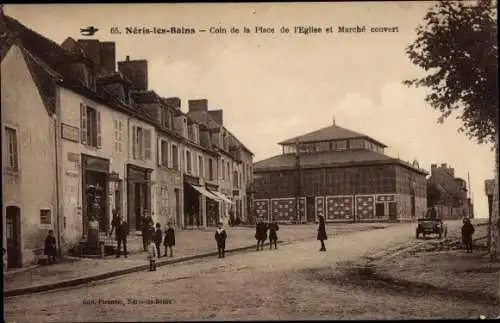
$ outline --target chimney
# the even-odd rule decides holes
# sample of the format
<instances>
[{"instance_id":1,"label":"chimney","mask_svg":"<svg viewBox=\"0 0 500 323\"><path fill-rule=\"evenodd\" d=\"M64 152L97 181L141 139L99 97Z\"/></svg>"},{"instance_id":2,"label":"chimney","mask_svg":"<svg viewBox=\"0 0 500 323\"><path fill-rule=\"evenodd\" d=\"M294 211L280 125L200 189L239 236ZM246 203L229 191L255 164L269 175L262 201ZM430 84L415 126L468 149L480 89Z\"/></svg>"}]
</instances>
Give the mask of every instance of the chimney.
<instances>
[{"instance_id":1,"label":"chimney","mask_svg":"<svg viewBox=\"0 0 500 323\"><path fill-rule=\"evenodd\" d=\"M222 126L223 124L223 110L219 109L220 110L216 110L208 111L209 116L217 123Z\"/></svg>"},{"instance_id":2,"label":"chimney","mask_svg":"<svg viewBox=\"0 0 500 323\"><path fill-rule=\"evenodd\" d=\"M126 61L118 62L118 70L127 78L132 82L132 89L139 91L147 91L148 87L148 65L147 60L130 60L130 56L126 56Z\"/></svg>"},{"instance_id":3,"label":"chimney","mask_svg":"<svg viewBox=\"0 0 500 323\"><path fill-rule=\"evenodd\" d=\"M95 39L86 39L84 40L80 39L76 42L77 47L81 48L87 57L93 61L96 66L100 66L101 64L101 56L99 40Z\"/></svg>"},{"instance_id":4,"label":"chimney","mask_svg":"<svg viewBox=\"0 0 500 323\"><path fill-rule=\"evenodd\" d=\"M107 71L105 72L111 73L115 72L116 68L116 53L115 42L101 42L100 45L100 53L102 69L103 68Z\"/></svg>"},{"instance_id":5,"label":"chimney","mask_svg":"<svg viewBox=\"0 0 500 323\"><path fill-rule=\"evenodd\" d=\"M177 97L169 97L171 98L166 98L164 99L167 106L172 107L176 109L180 109L181 107L181 99Z\"/></svg>"},{"instance_id":6,"label":"chimney","mask_svg":"<svg viewBox=\"0 0 500 323\"><path fill-rule=\"evenodd\" d=\"M441 166L441 168L446 169L447 168L447 164L446 163L442 163Z\"/></svg>"},{"instance_id":7,"label":"chimney","mask_svg":"<svg viewBox=\"0 0 500 323\"><path fill-rule=\"evenodd\" d=\"M193 111L208 111L208 100L206 99L198 99L196 100L189 100L188 103L188 108L190 112Z\"/></svg>"}]
</instances>

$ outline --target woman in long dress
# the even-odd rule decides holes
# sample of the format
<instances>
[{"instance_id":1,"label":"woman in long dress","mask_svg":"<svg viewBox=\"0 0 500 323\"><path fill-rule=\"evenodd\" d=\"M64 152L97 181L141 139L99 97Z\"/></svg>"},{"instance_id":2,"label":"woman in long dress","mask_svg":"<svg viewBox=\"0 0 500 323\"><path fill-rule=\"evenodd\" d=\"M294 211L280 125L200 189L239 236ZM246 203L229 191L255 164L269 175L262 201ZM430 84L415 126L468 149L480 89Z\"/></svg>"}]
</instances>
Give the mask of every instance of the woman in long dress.
<instances>
[{"instance_id":1,"label":"woman in long dress","mask_svg":"<svg viewBox=\"0 0 500 323\"><path fill-rule=\"evenodd\" d=\"M317 238L321 243L321 249L318 251L326 251L326 249L324 241L327 240L326 229L324 216L320 215L319 218L319 224Z\"/></svg>"}]
</instances>

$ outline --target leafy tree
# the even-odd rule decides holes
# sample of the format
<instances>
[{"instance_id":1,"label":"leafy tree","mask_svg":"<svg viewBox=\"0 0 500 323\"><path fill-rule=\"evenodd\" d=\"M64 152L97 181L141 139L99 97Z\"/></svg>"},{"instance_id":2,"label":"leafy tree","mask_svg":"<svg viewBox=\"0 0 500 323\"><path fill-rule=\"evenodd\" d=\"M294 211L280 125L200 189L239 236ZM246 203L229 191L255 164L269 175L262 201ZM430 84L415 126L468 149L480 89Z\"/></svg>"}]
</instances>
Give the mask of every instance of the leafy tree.
<instances>
[{"instance_id":1,"label":"leafy tree","mask_svg":"<svg viewBox=\"0 0 500 323\"><path fill-rule=\"evenodd\" d=\"M435 109L442 113L437 122L442 123L454 112L458 112L457 118L462 120L462 125L458 130L479 143L494 143L498 120L498 55L496 5L494 7L491 1L481 1L472 2L443 1L430 8L424 18L425 23L417 27L417 39L405 49L412 63L424 69L428 74L423 78L403 81L407 86L425 87L430 89L430 93L426 97L426 101Z\"/></svg>"}]
</instances>

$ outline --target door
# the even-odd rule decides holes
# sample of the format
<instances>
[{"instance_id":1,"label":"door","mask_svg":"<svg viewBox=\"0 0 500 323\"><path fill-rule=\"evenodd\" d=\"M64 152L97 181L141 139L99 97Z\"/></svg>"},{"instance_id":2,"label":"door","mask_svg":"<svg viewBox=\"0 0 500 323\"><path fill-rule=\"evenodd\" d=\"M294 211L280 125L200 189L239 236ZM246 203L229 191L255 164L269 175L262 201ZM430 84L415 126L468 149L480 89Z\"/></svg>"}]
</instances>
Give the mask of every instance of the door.
<instances>
[{"instance_id":1,"label":"door","mask_svg":"<svg viewBox=\"0 0 500 323\"><path fill-rule=\"evenodd\" d=\"M384 203L376 203L375 208L375 216L379 218L382 217L384 217L385 214L384 209Z\"/></svg>"},{"instance_id":2,"label":"door","mask_svg":"<svg viewBox=\"0 0 500 323\"><path fill-rule=\"evenodd\" d=\"M20 268L22 265L21 257L20 234L20 208L13 206L8 206L6 209L6 228L7 246L8 268Z\"/></svg>"},{"instance_id":3,"label":"door","mask_svg":"<svg viewBox=\"0 0 500 323\"><path fill-rule=\"evenodd\" d=\"M142 193L143 195L141 184L139 183L135 183L134 186L135 195L134 198L134 206L135 206L134 210L135 216L136 230L138 231L142 229Z\"/></svg>"},{"instance_id":4,"label":"door","mask_svg":"<svg viewBox=\"0 0 500 323\"><path fill-rule=\"evenodd\" d=\"M307 197L306 202L307 221L309 223L315 222L316 217L315 210L315 198L313 197Z\"/></svg>"},{"instance_id":5,"label":"door","mask_svg":"<svg viewBox=\"0 0 500 323\"><path fill-rule=\"evenodd\" d=\"M182 222L180 216L181 216L180 203L180 193L179 189L175 189L174 191L175 195L175 218L176 224L180 225Z\"/></svg>"},{"instance_id":6,"label":"door","mask_svg":"<svg viewBox=\"0 0 500 323\"><path fill-rule=\"evenodd\" d=\"M394 202L390 202L389 205L389 219L392 220L397 220L397 210L396 203Z\"/></svg>"}]
</instances>

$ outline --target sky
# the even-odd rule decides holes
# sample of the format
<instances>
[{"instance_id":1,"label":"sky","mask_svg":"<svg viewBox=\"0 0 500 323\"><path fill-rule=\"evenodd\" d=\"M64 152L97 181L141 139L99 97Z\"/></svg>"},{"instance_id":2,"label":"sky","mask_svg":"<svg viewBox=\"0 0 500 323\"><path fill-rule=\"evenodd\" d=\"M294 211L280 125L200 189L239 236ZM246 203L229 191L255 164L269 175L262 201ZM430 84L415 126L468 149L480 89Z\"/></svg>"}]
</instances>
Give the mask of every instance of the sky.
<instances>
[{"instance_id":1,"label":"sky","mask_svg":"<svg viewBox=\"0 0 500 323\"><path fill-rule=\"evenodd\" d=\"M277 142L333 124L333 118L337 125L369 136L387 145L386 154L412 162L415 158L423 169L430 171L430 165L445 163L455 168L456 176L465 179L470 175L476 217L488 217L487 201L484 191L484 179L494 178L494 154L487 145L479 145L456 131L461 124L454 114L442 124L436 123L440 114L424 101L425 90L405 87L401 81L424 75L422 70L412 65L404 50L416 37L416 27L422 23L425 12L434 3L429 1L409 2L269 3L223 4L91 4L5 5L4 11L30 28L60 44L69 36L75 39L84 38L79 33L81 27L94 26L100 29L93 39L116 42L117 61L124 60L127 54L132 59L147 59L149 68L149 88L164 97L181 97L184 112L190 99L208 99L209 109L223 109L224 126L255 154L254 162L282 153ZM208 33L148 35L126 34L125 27L179 27L205 29L225 27L227 34ZM293 32L294 26L321 27L323 33L297 34ZM368 31L363 33L337 33L339 26L354 27L365 26ZM397 32L373 33L368 30L373 27L399 27ZM255 33L255 27L274 28L274 33ZM111 34L111 27L118 27L123 34ZM231 27L240 28L238 35L230 33ZM281 27L290 27L290 33L280 33ZM243 34L243 26L250 28L251 33ZM333 27L334 33L326 33L326 27Z\"/></svg>"}]
</instances>

